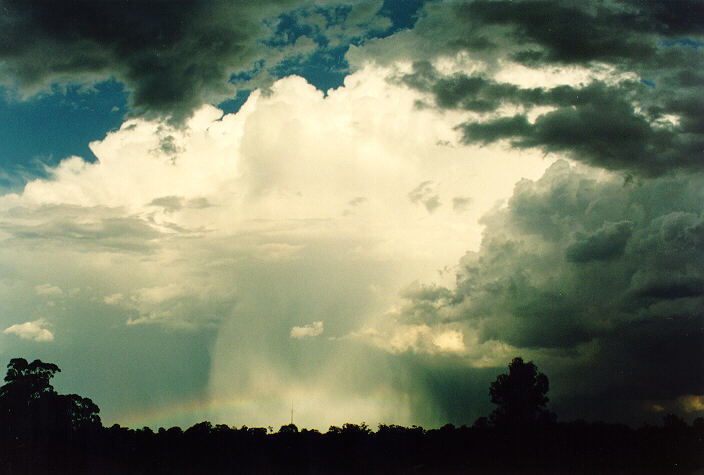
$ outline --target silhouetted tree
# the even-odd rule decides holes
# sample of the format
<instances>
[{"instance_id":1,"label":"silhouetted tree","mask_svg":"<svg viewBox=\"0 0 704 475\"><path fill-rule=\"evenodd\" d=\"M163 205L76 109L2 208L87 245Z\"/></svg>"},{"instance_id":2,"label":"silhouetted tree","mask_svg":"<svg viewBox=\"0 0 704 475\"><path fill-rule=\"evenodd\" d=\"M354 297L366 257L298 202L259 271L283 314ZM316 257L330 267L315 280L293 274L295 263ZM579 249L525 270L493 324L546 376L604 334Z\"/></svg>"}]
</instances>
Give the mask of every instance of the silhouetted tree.
<instances>
[{"instance_id":1,"label":"silhouetted tree","mask_svg":"<svg viewBox=\"0 0 704 475\"><path fill-rule=\"evenodd\" d=\"M57 365L50 363L44 363L39 360L29 363L23 358L12 358L7 366L8 370L4 380L7 383L0 388L0 401L6 404L16 402L26 406L30 405L32 401L39 399L42 395L55 392L49 381L60 370Z\"/></svg>"},{"instance_id":2,"label":"silhouetted tree","mask_svg":"<svg viewBox=\"0 0 704 475\"><path fill-rule=\"evenodd\" d=\"M297 433L299 432L298 428L295 424L291 423L290 424L282 425L278 432L281 433Z\"/></svg>"},{"instance_id":3,"label":"silhouetted tree","mask_svg":"<svg viewBox=\"0 0 704 475\"><path fill-rule=\"evenodd\" d=\"M30 363L22 358L15 358L9 361L7 374L4 379L6 383L0 389L0 418L3 434L7 439L21 444L30 441L34 442L49 437L70 438L73 432L100 427L99 408L89 399L75 394L58 395L49 381L60 370L57 365L36 360Z\"/></svg>"},{"instance_id":4,"label":"silhouetted tree","mask_svg":"<svg viewBox=\"0 0 704 475\"><path fill-rule=\"evenodd\" d=\"M93 427L102 426L99 414L100 409L91 399L75 394L68 395L57 395L56 399L57 403L56 409L58 414L64 418L63 423L75 431Z\"/></svg>"},{"instance_id":5,"label":"silhouetted tree","mask_svg":"<svg viewBox=\"0 0 704 475\"><path fill-rule=\"evenodd\" d=\"M540 422L546 422L554 419L554 415L545 408L548 400L546 394L549 389L549 382L547 376L542 373L538 372L536 365L531 362L525 363L521 357L515 357L509 365L509 373L499 375L490 387L491 402L497 406L490 416L490 420L494 425L515 428L532 426Z\"/></svg>"},{"instance_id":6,"label":"silhouetted tree","mask_svg":"<svg viewBox=\"0 0 704 475\"><path fill-rule=\"evenodd\" d=\"M45 415L49 400L57 395L49 381L59 369L56 365L35 360L31 364L22 358L14 358L7 364L8 370L4 379L6 383L0 389L0 425L5 439L9 441L21 441L30 436L33 430L41 421L41 416Z\"/></svg>"}]
</instances>

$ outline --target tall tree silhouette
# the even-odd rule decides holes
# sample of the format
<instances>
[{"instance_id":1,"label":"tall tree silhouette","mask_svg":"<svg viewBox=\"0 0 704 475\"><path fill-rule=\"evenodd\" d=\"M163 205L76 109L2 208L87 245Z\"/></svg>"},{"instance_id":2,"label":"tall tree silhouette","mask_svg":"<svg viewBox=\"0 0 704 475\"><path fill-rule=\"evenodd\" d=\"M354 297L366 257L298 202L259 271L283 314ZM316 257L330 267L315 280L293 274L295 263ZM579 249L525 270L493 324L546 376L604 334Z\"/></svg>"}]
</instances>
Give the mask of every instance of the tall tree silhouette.
<instances>
[{"instance_id":1,"label":"tall tree silhouette","mask_svg":"<svg viewBox=\"0 0 704 475\"><path fill-rule=\"evenodd\" d=\"M524 362L521 357L515 357L509 365L509 374L500 374L490 386L491 402L498 405L490 416L490 421L495 425L500 427L523 428L531 426L554 419L554 415L546 409L546 405L549 399L546 395L549 389L549 381L545 374L538 372L536 365L531 362Z\"/></svg>"},{"instance_id":2,"label":"tall tree silhouette","mask_svg":"<svg viewBox=\"0 0 704 475\"><path fill-rule=\"evenodd\" d=\"M61 371L57 365L36 360L30 363L22 358L14 358L9 362L7 374L4 379L6 383L0 389L0 422L3 438L20 443L31 441L36 442L38 437L43 439L49 437L71 437L72 432L88 428L100 426L99 409L91 400L75 394L65 395L58 395L49 381L56 373Z\"/></svg>"},{"instance_id":3,"label":"tall tree silhouette","mask_svg":"<svg viewBox=\"0 0 704 475\"><path fill-rule=\"evenodd\" d=\"M55 364L42 362L38 359L29 364L24 358L14 358L9 362L7 374L4 379L6 383L0 389L0 422L2 426L3 434L6 438L16 440L28 437L30 433L47 406L46 402L57 395L49 381L60 369Z\"/></svg>"},{"instance_id":4,"label":"tall tree silhouette","mask_svg":"<svg viewBox=\"0 0 704 475\"><path fill-rule=\"evenodd\" d=\"M23 358L12 358L7 366L8 368L7 374L4 379L6 384L0 387L0 399L4 402L8 402L14 399L21 400L27 405L33 400L39 399L42 395L54 392L53 386L48 382L56 373L61 371L56 364L48 363L44 363L39 360L29 363Z\"/></svg>"}]
</instances>

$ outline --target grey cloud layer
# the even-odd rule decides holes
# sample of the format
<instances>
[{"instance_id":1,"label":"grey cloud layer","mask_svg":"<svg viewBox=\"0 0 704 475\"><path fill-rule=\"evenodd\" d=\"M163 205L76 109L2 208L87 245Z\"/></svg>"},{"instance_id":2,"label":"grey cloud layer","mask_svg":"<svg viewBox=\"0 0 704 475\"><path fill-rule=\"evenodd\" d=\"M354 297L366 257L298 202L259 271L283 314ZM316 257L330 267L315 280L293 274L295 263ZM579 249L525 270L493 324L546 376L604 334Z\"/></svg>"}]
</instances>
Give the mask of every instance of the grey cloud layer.
<instances>
[{"instance_id":1,"label":"grey cloud layer","mask_svg":"<svg viewBox=\"0 0 704 475\"><path fill-rule=\"evenodd\" d=\"M700 92L704 55L701 47L704 34L702 4L694 1L659 2L568 3L553 1L479 1L432 3L413 31L371 44L364 53L384 63L397 56L414 61L414 72L395 78L412 87L428 92L437 108L467 110L475 115L459 127L465 142L486 144L505 139L516 148L534 147L549 152L561 152L596 166L653 176L678 168L701 169L704 162L704 108ZM511 61L531 67L569 67L612 68L609 84L598 80L585 84L568 86L525 88L491 79L502 61ZM463 73L443 74L433 68L431 61L442 55L453 55L461 51L469 52L471 60L484 63L486 71L472 75ZM502 106L517 106L523 110L513 115L496 116ZM530 120L528 112L536 106L547 106L553 109Z\"/></svg>"},{"instance_id":2,"label":"grey cloud layer","mask_svg":"<svg viewBox=\"0 0 704 475\"><path fill-rule=\"evenodd\" d=\"M91 251L98 249L132 252L144 252L154 248L153 240L161 236L161 232L139 217L125 215L124 210L119 208L95 207L85 207L66 205L46 205L34 209L23 207L11 208L0 222L0 230L7 232L13 238L8 241L11 246L20 243L46 246L65 245Z\"/></svg>"},{"instance_id":3,"label":"grey cloud layer","mask_svg":"<svg viewBox=\"0 0 704 475\"><path fill-rule=\"evenodd\" d=\"M560 104L560 100L544 101L557 109L538 116L534 122L530 122L524 113L509 117L467 122L460 126L466 142L489 143L507 138L513 147L520 148L537 147L547 152L564 152L577 159L599 166L614 170L624 170L646 175L659 175L678 168L690 168L701 170L704 163L704 136L699 125L702 119L700 110L683 111L670 100L670 105L656 105L657 99L653 99L653 105L643 115L639 102L649 97L648 86L625 82L616 87L608 88L597 82L581 88L561 87L546 91L538 91L537 96L556 96L563 92L574 96L573 104ZM679 116L679 124L664 124L657 122L667 114ZM540 105L542 98L538 97L532 105ZM510 98L503 96L499 101L511 102ZM641 98L632 93L638 90L643 94ZM699 101L692 96L691 101Z\"/></svg>"}]
</instances>

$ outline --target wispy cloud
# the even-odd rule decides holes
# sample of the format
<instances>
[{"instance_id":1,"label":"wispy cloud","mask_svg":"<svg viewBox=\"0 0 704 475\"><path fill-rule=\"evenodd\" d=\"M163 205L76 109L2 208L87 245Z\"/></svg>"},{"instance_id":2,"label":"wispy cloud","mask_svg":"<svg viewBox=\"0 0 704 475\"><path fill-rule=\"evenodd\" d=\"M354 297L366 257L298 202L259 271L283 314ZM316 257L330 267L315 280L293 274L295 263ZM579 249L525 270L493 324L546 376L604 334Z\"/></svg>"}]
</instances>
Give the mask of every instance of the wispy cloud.
<instances>
[{"instance_id":1,"label":"wispy cloud","mask_svg":"<svg viewBox=\"0 0 704 475\"><path fill-rule=\"evenodd\" d=\"M36 294L40 296L59 296L63 294L62 289L54 285L48 284L43 284L35 286Z\"/></svg>"},{"instance_id":2,"label":"wispy cloud","mask_svg":"<svg viewBox=\"0 0 704 475\"><path fill-rule=\"evenodd\" d=\"M324 330L324 325L322 321L316 321L309 324L302 326L295 326L291 328L290 333L290 337L296 339L300 339L310 337L316 337L322 334Z\"/></svg>"}]
</instances>

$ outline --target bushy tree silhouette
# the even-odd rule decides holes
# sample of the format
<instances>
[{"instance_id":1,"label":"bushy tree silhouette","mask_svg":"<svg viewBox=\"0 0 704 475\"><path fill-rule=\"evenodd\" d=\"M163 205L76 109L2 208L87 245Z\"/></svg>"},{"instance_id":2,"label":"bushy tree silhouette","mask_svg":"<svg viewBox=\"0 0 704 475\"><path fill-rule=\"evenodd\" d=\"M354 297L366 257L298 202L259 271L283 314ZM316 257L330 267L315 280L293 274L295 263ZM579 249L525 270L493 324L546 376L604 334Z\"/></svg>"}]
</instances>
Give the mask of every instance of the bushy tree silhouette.
<instances>
[{"instance_id":1,"label":"bushy tree silhouette","mask_svg":"<svg viewBox=\"0 0 704 475\"><path fill-rule=\"evenodd\" d=\"M57 365L50 363L44 363L39 360L29 363L23 358L12 358L7 366L8 368L7 374L4 379L6 384L0 387L0 400L6 403L11 402L21 402L25 405L29 405L31 401L39 399L42 395L55 392L49 381L60 370Z\"/></svg>"},{"instance_id":2,"label":"bushy tree silhouette","mask_svg":"<svg viewBox=\"0 0 704 475\"><path fill-rule=\"evenodd\" d=\"M48 402L57 395L49 381L59 369L56 365L35 360L31 364L22 358L15 358L9 361L7 374L4 379L6 383L0 389L0 424L2 428L2 434L5 440L21 440L30 437L43 420L42 416L46 416Z\"/></svg>"},{"instance_id":3,"label":"bushy tree silhouette","mask_svg":"<svg viewBox=\"0 0 704 475\"><path fill-rule=\"evenodd\" d=\"M522 428L533 426L539 423L549 422L554 419L554 415L546 409L546 405L549 399L546 395L549 389L549 381L545 374L538 372L536 365L531 362L524 362L521 357L515 357L509 365L509 374L500 374L490 386L491 402L497 406L490 416L491 423L499 427Z\"/></svg>"},{"instance_id":4,"label":"bushy tree silhouette","mask_svg":"<svg viewBox=\"0 0 704 475\"><path fill-rule=\"evenodd\" d=\"M76 432L100 428L99 407L89 399L75 394L65 395L58 395L49 381L57 373L61 371L57 365L36 360L30 363L22 358L15 358L9 361L7 374L4 379L6 383L0 389L0 432L6 443L21 445L29 443L36 444L49 438L63 440L72 438Z\"/></svg>"},{"instance_id":5,"label":"bushy tree silhouette","mask_svg":"<svg viewBox=\"0 0 704 475\"><path fill-rule=\"evenodd\" d=\"M298 433L299 431L298 427L295 424L292 423L284 425L279 429L279 433Z\"/></svg>"}]
</instances>

